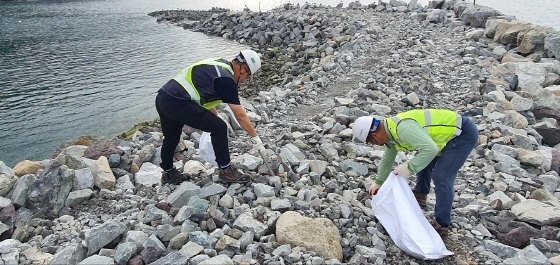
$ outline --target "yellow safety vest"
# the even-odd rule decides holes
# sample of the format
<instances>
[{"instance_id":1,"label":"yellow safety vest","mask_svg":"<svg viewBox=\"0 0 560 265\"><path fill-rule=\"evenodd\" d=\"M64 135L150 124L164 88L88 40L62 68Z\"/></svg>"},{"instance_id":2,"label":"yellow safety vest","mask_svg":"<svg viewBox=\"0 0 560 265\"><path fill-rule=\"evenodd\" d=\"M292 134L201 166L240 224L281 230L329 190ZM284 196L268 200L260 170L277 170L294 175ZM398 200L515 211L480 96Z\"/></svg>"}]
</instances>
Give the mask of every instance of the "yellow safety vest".
<instances>
[{"instance_id":1,"label":"yellow safety vest","mask_svg":"<svg viewBox=\"0 0 560 265\"><path fill-rule=\"evenodd\" d=\"M397 131L397 127L400 121L407 119L413 119L424 129L437 145L440 152L451 139L461 134L462 120L460 115L450 110L430 109L419 109L401 113L391 118L385 119L387 127L396 144L396 149L400 151L414 151L414 148L400 140Z\"/></svg>"},{"instance_id":2,"label":"yellow safety vest","mask_svg":"<svg viewBox=\"0 0 560 265\"><path fill-rule=\"evenodd\" d=\"M233 76L234 74L233 70L230 65L222 62L216 61L219 59L205 59L189 66L189 67L184 69L176 76L173 79L179 83L187 92L192 100L196 102L200 105L200 101L201 97L192 80L192 71L195 66L204 65L212 65L216 67L216 71L219 78L221 75L219 70L217 67L223 68L229 71ZM221 100L217 100L208 102L201 106L207 109L211 109L223 102Z\"/></svg>"}]
</instances>

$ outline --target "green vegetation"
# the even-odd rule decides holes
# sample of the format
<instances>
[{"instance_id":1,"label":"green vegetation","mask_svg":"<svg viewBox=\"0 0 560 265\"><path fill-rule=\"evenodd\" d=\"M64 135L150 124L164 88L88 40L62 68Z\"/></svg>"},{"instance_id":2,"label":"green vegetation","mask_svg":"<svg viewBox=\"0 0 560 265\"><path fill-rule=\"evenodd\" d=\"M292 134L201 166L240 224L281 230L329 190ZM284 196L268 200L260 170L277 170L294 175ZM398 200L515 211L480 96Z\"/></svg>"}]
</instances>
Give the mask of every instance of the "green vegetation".
<instances>
[{"instance_id":1,"label":"green vegetation","mask_svg":"<svg viewBox=\"0 0 560 265\"><path fill-rule=\"evenodd\" d=\"M152 121L140 121L129 130L125 132L118 136L121 138L131 139L133 134L137 131L140 131L145 133L149 131L154 131L153 127L160 128L160 121L158 117L156 120ZM159 129L156 130L159 131Z\"/></svg>"}]
</instances>

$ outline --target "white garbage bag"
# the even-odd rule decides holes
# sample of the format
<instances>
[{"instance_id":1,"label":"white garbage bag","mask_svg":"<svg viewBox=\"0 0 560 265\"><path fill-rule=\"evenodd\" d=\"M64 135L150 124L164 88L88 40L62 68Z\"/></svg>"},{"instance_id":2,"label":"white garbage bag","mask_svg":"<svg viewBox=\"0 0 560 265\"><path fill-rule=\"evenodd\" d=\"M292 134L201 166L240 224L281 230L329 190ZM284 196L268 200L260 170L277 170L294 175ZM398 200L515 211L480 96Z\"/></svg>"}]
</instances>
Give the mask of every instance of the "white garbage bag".
<instances>
[{"instance_id":1,"label":"white garbage bag","mask_svg":"<svg viewBox=\"0 0 560 265\"><path fill-rule=\"evenodd\" d=\"M404 177L396 176L392 172L390 175L372 199L371 206L376 217L383 226L397 246L406 253L416 258L423 260L430 260L439 259L455 253L448 251L442 239L423 214L413 194Z\"/></svg>"},{"instance_id":2,"label":"white garbage bag","mask_svg":"<svg viewBox=\"0 0 560 265\"><path fill-rule=\"evenodd\" d=\"M211 137L209 132L203 132L201 135L199 143L199 153L202 159L211 164L215 166L217 166L217 162L215 160L215 155L211 140Z\"/></svg>"}]
</instances>

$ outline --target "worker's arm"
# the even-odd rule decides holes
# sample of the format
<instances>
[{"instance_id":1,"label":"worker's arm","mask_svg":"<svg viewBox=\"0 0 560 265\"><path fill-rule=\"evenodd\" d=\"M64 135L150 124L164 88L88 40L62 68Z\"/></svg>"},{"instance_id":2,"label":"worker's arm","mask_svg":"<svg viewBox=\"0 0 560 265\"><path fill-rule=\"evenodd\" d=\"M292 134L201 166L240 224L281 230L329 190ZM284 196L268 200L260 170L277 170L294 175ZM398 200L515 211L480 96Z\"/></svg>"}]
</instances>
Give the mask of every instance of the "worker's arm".
<instances>
[{"instance_id":1,"label":"worker's arm","mask_svg":"<svg viewBox=\"0 0 560 265\"><path fill-rule=\"evenodd\" d=\"M397 127L397 133L399 137L399 140L411 146L417 152L413 159L409 161L408 168L411 173L417 173L426 167L438 154L438 148L436 144L424 129L414 120L402 120Z\"/></svg>"},{"instance_id":2,"label":"worker's arm","mask_svg":"<svg viewBox=\"0 0 560 265\"><path fill-rule=\"evenodd\" d=\"M240 126L252 137L257 136L257 133L250 121L250 120L246 113L244 109L241 105L233 104L228 104Z\"/></svg>"},{"instance_id":3,"label":"worker's arm","mask_svg":"<svg viewBox=\"0 0 560 265\"><path fill-rule=\"evenodd\" d=\"M218 115L218 113L216 109L217 108L215 108L208 109L209 111L216 115Z\"/></svg>"},{"instance_id":4,"label":"worker's arm","mask_svg":"<svg viewBox=\"0 0 560 265\"><path fill-rule=\"evenodd\" d=\"M394 146L392 145L387 144L385 148L385 151L378 169L378 173L375 180L375 183L382 185L389 175L393 167L394 162L397 154L398 152Z\"/></svg>"}]
</instances>

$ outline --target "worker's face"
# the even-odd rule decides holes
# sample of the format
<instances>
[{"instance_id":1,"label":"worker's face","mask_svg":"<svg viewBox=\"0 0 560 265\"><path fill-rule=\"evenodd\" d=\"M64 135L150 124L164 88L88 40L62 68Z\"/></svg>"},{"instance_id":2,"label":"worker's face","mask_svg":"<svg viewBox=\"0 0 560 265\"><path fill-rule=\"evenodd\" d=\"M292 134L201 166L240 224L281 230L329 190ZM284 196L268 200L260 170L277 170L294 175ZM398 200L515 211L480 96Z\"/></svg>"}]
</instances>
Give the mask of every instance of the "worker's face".
<instances>
[{"instance_id":1,"label":"worker's face","mask_svg":"<svg viewBox=\"0 0 560 265\"><path fill-rule=\"evenodd\" d=\"M382 145L386 144L389 140L387 136L384 132L383 128L379 128L381 129L376 131L377 132L370 133L366 139L367 142L374 145Z\"/></svg>"},{"instance_id":2,"label":"worker's face","mask_svg":"<svg viewBox=\"0 0 560 265\"><path fill-rule=\"evenodd\" d=\"M250 76L250 72L248 68L248 65L244 64L238 64L237 79L237 83L240 83L244 81Z\"/></svg>"}]
</instances>

